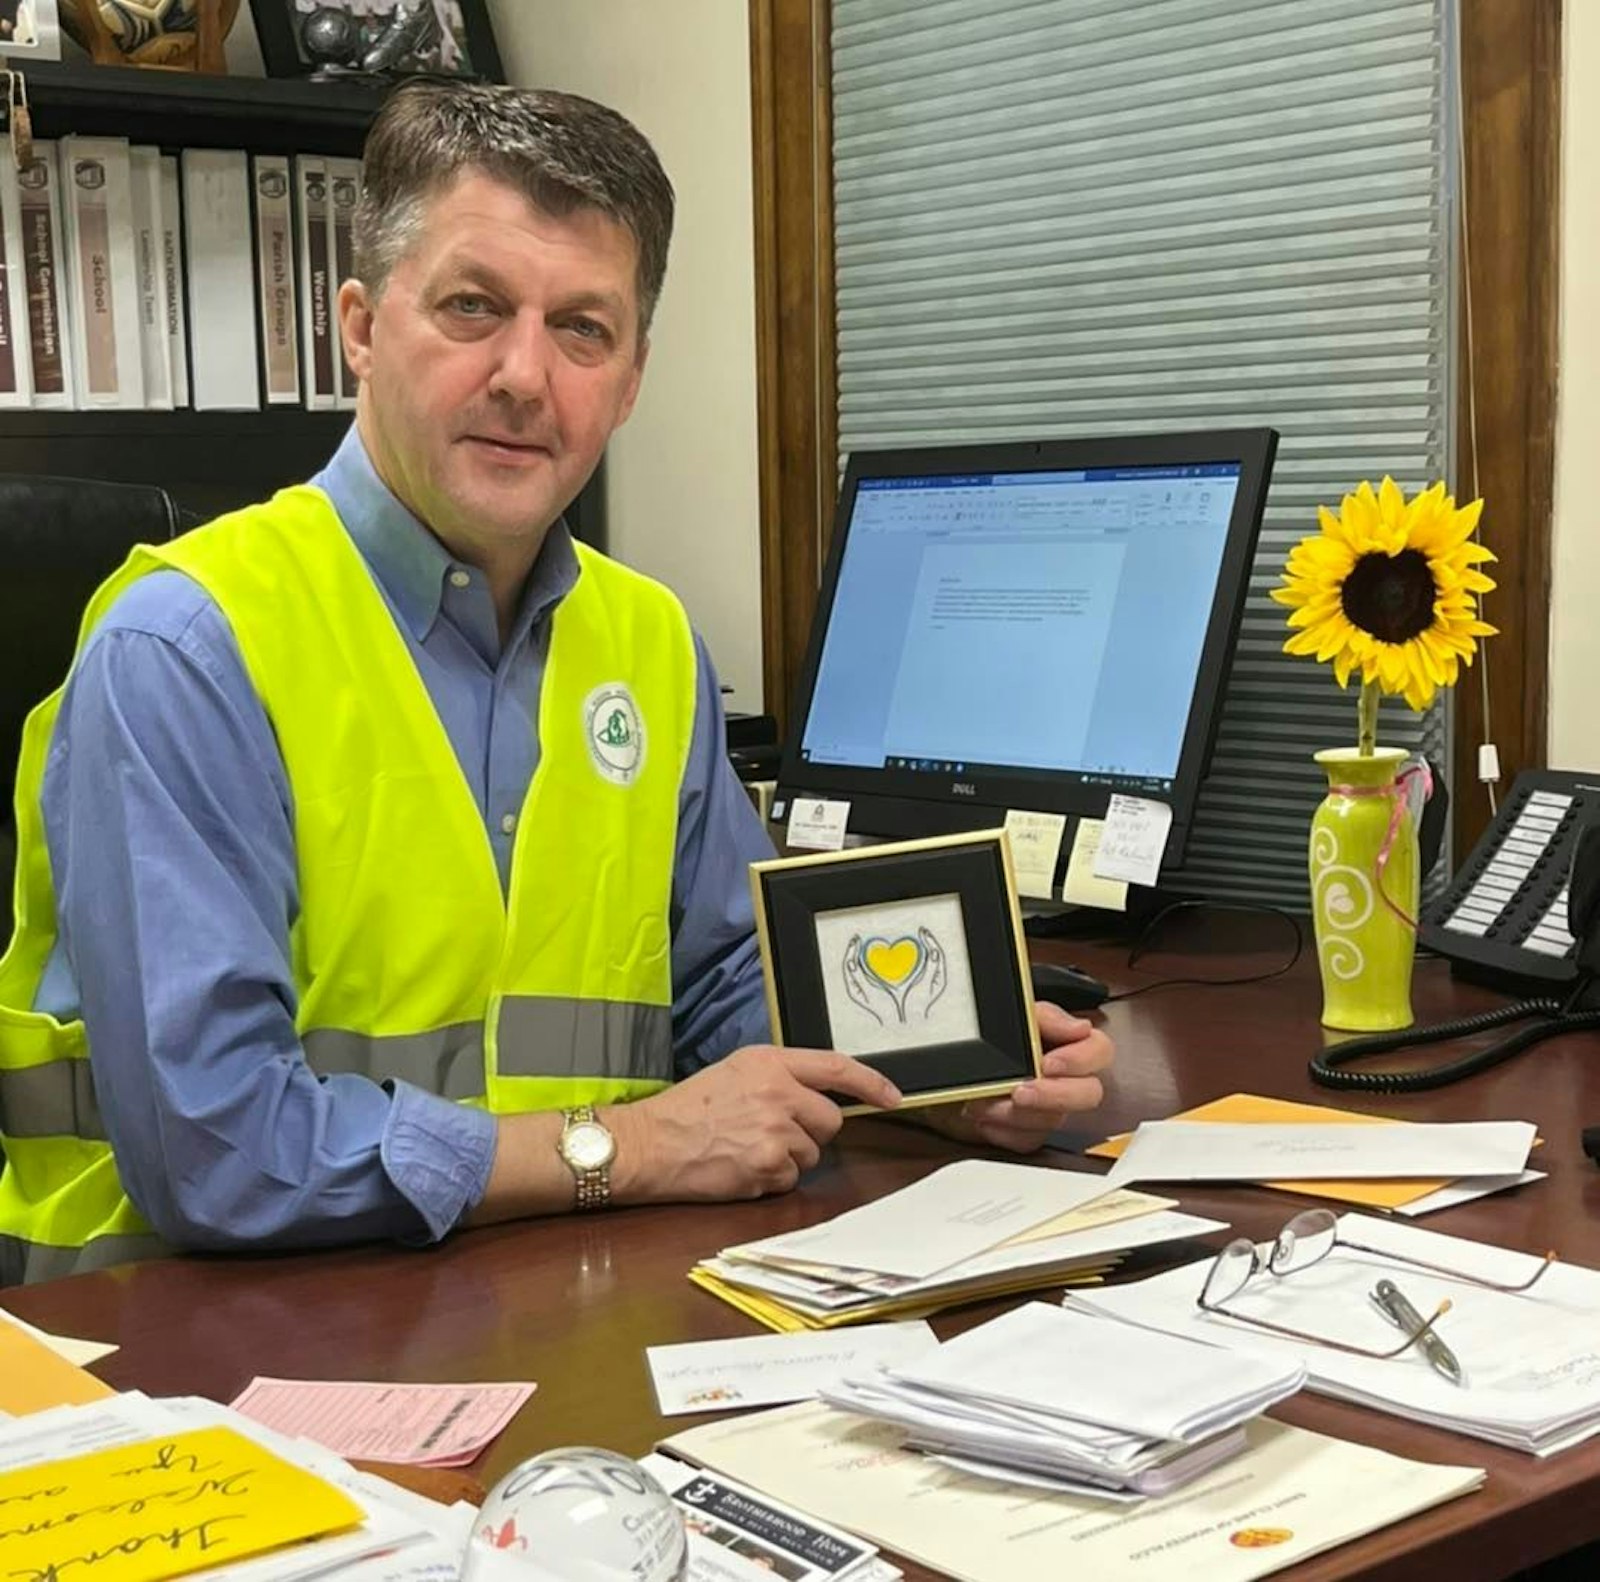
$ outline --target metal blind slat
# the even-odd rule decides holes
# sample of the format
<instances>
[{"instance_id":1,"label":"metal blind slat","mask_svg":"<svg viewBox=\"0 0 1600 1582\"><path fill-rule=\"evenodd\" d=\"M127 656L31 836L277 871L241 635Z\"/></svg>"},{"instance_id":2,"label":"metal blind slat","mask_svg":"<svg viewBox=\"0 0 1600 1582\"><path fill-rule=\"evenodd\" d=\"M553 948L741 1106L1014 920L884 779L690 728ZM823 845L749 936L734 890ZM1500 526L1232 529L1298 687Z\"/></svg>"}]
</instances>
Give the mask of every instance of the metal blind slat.
<instances>
[{"instance_id":1,"label":"metal blind slat","mask_svg":"<svg viewBox=\"0 0 1600 1582\"><path fill-rule=\"evenodd\" d=\"M841 449L1269 424L1283 435L1257 561L1182 881L1204 895L1304 907L1306 826L1324 783L1309 754L1354 739L1355 692L1340 692L1325 668L1283 656L1284 614L1268 597L1289 547L1355 482L1389 473L1409 489L1444 475L1451 424L1451 236L1443 0L1003 0L834 0L832 47L839 432ZM1448 720L1442 703L1421 717L1386 701L1383 739L1442 757Z\"/></svg>"}]
</instances>

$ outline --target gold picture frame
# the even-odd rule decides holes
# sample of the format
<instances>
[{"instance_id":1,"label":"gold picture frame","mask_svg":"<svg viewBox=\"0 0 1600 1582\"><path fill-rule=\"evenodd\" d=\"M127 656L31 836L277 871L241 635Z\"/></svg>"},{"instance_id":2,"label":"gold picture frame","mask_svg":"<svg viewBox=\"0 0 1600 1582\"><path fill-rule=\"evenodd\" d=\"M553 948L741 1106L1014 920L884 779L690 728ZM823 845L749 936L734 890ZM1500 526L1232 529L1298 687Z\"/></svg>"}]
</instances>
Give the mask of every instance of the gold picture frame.
<instances>
[{"instance_id":1,"label":"gold picture frame","mask_svg":"<svg viewBox=\"0 0 1600 1582\"><path fill-rule=\"evenodd\" d=\"M1040 1073L1042 1055L1010 842L1003 828L765 861L750 865L752 892L773 1037L779 1044L840 1050L880 1070L899 1086L906 1108L1003 1095ZM873 1113L869 1106L849 1105L845 1114Z\"/></svg>"}]
</instances>

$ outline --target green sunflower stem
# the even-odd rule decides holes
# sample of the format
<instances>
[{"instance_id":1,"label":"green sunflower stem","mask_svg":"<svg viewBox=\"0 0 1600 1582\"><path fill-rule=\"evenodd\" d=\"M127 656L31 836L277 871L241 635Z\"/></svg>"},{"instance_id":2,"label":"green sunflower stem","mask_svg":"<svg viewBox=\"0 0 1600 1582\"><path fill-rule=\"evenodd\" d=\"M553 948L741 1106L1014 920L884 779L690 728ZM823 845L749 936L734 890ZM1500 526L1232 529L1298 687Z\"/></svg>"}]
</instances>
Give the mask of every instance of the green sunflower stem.
<instances>
[{"instance_id":1,"label":"green sunflower stem","mask_svg":"<svg viewBox=\"0 0 1600 1582\"><path fill-rule=\"evenodd\" d=\"M1374 755L1376 745L1377 723L1381 690L1377 681L1367 681L1362 684L1358 708L1358 738L1360 755L1365 757Z\"/></svg>"}]
</instances>

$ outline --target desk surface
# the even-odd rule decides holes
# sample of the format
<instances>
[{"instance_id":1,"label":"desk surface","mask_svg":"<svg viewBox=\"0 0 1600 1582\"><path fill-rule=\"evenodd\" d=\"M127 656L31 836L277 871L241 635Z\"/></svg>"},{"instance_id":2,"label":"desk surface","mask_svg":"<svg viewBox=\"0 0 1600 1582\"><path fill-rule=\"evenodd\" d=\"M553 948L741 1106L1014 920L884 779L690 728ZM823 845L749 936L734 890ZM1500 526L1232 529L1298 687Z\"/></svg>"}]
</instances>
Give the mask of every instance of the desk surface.
<instances>
[{"instance_id":1,"label":"desk surface","mask_svg":"<svg viewBox=\"0 0 1600 1582\"><path fill-rule=\"evenodd\" d=\"M639 1210L474 1231L426 1253L379 1249L279 1258L184 1259L144 1264L5 1293L6 1305L38 1325L116 1342L123 1348L95 1370L115 1386L231 1399L255 1374L352 1379L538 1381L538 1392L475 1470L489 1483L527 1454L564 1443L594 1443L638 1454L696 1418L659 1418L643 1355L645 1345L753 1333L757 1326L685 1280L690 1264L726 1244L803 1226L905 1184L954 1153L940 1138L884 1122L856 1119L796 1193L752 1204ZM1243 1089L1420 1120L1533 1119L1546 1140L1538 1161L1548 1181L1429 1217L1429 1227L1600 1266L1600 1173L1581 1154L1580 1127L1600 1120L1600 1035L1567 1036L1458 1086L1408 1099L1329 1095L1310 1086L1305 1063L1320 1042L1314 962L1307 957L1290 974L1244 987L1170 987L1104 1008L1120 1051L1105 1107L1085 1131L1085 1140ZM1293 1423L1424 1460L1481 1465L1490 1472L1486 1489L1286 1572L1299 1582L1338 1577L1496 1579L1600 1537L1600 1439L1546 1461L1305 1394L1274 1413ZM1050 944L1039 951L1096 972L1118 992L1176 976L1237 977L1269 971L1284 959L1287 923L1267 917L1215 922L1166 931L1166 948L1129 969L1125 944ZM1237 1187L1182 1192L1183 1205L1264 1237L1299 1205L1284 1195ZM1418 964L1417 1015L1428 1021L1501 1002L1495 996L1453 984L1440 961ZM948 1335L1000 1310L991 1303L936 1320ZM1131 1265L1141 1272L1200 1254L1199 1244ZM1039 1160L1066 1168L1102 1168L1072 1155L1047 1152Z\"/></svg>"}]
</instances>

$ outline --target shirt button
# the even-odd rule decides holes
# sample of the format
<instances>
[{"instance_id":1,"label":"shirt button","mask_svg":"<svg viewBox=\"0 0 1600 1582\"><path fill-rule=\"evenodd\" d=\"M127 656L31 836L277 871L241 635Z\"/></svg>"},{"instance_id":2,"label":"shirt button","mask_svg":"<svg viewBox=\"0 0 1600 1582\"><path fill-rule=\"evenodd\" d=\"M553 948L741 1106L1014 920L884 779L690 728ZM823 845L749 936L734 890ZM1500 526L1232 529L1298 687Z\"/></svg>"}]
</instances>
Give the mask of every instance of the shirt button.
<instances>
[{"instance_id":1,"label":"shirt button","mask_svg":"<svg viewBox=\"0 0 1600 1582\"><path fill-rule=\"evenodd\" d=\"M503 833L509 835L514 832L517 822L517 815L513 813L505 813L499 823Z\"/></svg>"},{"instance_id":2,"label":"shirt button","mask_svg":"<svg viewBox=\"0 0 1600 1582\"><path fill-rule=\"evenodd\" d=\"M470 586L471 579L467 572L458 569L452 571L449 576L450 583L457 588L464 588Z\"/></svg>"}]
</instances>

